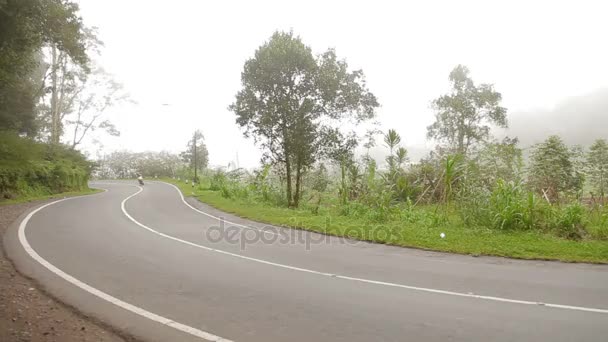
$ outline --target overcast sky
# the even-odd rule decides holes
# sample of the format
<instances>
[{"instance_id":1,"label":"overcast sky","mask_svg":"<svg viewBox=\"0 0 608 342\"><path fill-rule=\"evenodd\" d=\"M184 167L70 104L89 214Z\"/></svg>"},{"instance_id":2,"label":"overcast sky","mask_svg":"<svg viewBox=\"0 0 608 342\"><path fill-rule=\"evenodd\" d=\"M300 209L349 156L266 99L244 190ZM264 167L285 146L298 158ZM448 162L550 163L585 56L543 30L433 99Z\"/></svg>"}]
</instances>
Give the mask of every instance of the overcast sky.
<instances>
[{"instance_id":1,"label":"overcast sky","mask_svg":"<svg viewBox=\"0 0 608 342\"><path fill-rule=\"evenodd\" d=\"M448 89L448 74L459 62L469 67L476 83L492 83L503 95L503 104L512 114L533 115L537 111L547 112L568 98L583 95L608 86L607 5L602 1L422 1L408 3L401 1L228 1L80 0L82 17L87 25L99 27L99 36L106 43L99 63L126 87L137 104L114 108L109 115L122 133L120 139L100 136L106 153L116 149L181 151L194 129L200 128L205 136L212 165L225 165L239 156L240 166L251 167L258 165L260 153L251 140L245 140L235 122L235 116L226 109L240 88L240 75L244 63L275 30L293 30L316 54L335 47L339 57L346 59L351 67L363 69L370 89L382 103L377 115L382 129L395 128L415 157L416 152L431 148L434 144L425 140L426 128L434 119L429 103Z\"/></svg>"}]
</instances>

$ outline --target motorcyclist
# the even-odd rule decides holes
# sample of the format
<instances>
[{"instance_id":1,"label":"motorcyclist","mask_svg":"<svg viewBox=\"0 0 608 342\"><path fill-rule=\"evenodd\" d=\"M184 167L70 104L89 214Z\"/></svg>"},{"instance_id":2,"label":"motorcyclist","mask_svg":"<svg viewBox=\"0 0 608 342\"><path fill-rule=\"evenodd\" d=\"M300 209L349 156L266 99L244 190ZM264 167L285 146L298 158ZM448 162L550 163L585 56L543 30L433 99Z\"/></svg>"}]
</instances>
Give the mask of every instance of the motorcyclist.
<instances>
[{"instance_id":1,"label":"motorcyclist","mask_svg":"<svg viewBox=\"0 0 608 342\"><path fill-rule=\"evenodd\" d=\"M139 184L143 186L144 185L143 178L141 174L138 174L138 179L137 177Z\"/></svg>"}]
</instances>

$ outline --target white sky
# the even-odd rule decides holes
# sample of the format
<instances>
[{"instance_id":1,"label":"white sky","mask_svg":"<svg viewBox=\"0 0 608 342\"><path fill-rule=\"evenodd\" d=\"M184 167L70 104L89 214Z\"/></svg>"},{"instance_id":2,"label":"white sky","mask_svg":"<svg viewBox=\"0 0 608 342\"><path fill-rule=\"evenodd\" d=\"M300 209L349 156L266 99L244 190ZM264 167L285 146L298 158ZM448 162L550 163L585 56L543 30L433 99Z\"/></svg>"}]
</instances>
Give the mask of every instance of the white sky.
<instances>
[{"instance_id":1,"label":"white sky","mask_svg":"<svg viewBox=\"0 0 608 342\"><path fill-rule=\"evenodd\" d=\"M240 166L252 167L257 165L261 154L251 140L245 140L235 122L235 116L226 109L240 88L240 75L244 63L275 30L294 30L316 54L334 46L339 57L346 59L351 67L363 69L370 89L382 103L377 115L382 129L395 128L401 135L405 145L413 149L431 148L434 144L425 140L426 128L434 119L429 103L447 90L449 71L459 63L467 65L477 83L492 83L503 95L503 104L512 112L551 108L566 97L580 95L608 85L607 3L600 1L364 1L227 1L79 0L85 24L99 27L99 36L106 43L99 63L126 87L137 104L114 108L109 116L122 133L120 139L101 136L106 153L116 149L182 151L194 128L200 128L205 135L212 165L225 165L239 155Z\"/></svg>"}]
</instances>

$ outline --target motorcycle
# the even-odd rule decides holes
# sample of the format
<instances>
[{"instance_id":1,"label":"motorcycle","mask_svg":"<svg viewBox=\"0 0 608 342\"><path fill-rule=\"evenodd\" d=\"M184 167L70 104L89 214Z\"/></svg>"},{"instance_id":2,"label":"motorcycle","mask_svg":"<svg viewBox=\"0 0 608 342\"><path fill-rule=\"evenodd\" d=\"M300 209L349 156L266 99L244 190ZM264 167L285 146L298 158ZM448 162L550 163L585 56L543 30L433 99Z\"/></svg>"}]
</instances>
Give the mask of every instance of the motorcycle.
<instances>
[{"instance_id":1,"label":"motorcycle","mask_svg":"<svg viewBox=\"0 0 608 342\"><path fill-rule=\"evenodd\" d=\"M139 185L142 186L144 185L143 179L139 178L138 179Z\"/></svg>"}]
</instances>

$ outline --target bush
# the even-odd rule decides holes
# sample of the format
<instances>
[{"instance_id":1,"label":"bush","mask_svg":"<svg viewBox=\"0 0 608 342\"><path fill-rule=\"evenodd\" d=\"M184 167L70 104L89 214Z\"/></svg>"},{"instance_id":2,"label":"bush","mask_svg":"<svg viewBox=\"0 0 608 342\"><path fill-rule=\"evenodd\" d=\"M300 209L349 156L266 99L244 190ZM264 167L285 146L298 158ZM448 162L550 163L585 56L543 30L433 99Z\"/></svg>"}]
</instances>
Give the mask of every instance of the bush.
<instances>
[{"instance_id":1,"label":"bush","mask_svg":"<svg viewBox=\"0 0 608 342\"><path fill-rule=\"evenodd\" d=\"M580 239L584 233L585 221L585 208L580 203L576 202L566 206L559 210L554 223L554 228L560 236L572 239Z\"/></svg>"},{"instance_id":2,"label":"bush","mask_svg":"<svg viewBox=\"0 0 608 342\"><path fill-rule=\"evenodd\" d=\"M489 206L492 227L502 230L527 228L524 220L526 209L524 205L524 197L520 186L512 182L506 182L501 179L499 179L494 190L492 192L490 197Z\"/></svg>"},{"instance_id":3,"label":"bush","mask_svg":"<svg viewBox=\"0 0 608 342\"><path fill-rule=\"evenodd\" d=\"M209 189L215 191L223 190L221 189L225 186L226 180L226 174L221 169L217 169L210 179L210 184Z\"/></svg>"},{"instance_id":4,"label":"bush","mask_svg":"<svg viewBox=\"0 0 608 342\"><path fill-rule=\"evenodd\" d=\"M538 198L534 193L525 191L519 183L498 180L489 195L482 189L468 192L460 198L459 212L465 224L485 226L501 230L514 230L535 229L555 232L559 236L571 239L580 239L585 232L585 225L586 208L577 202L561 207L544 202L539 202Z\"/></svg>"},{"instance_id":5,"label":"bush","mask_svg":"<svg viewBox=\"0 0 608 342\"><path fill-rule=\"evenodd\" d=\"M22 196L29 196L44 195L69 191L80 191L86 189L91 169L91 165L82 154L63 146L51 146L20 137L13 133L7 132L0 132L0 193L3 198L12 198Z\"/></svg>"}]
</instances>

